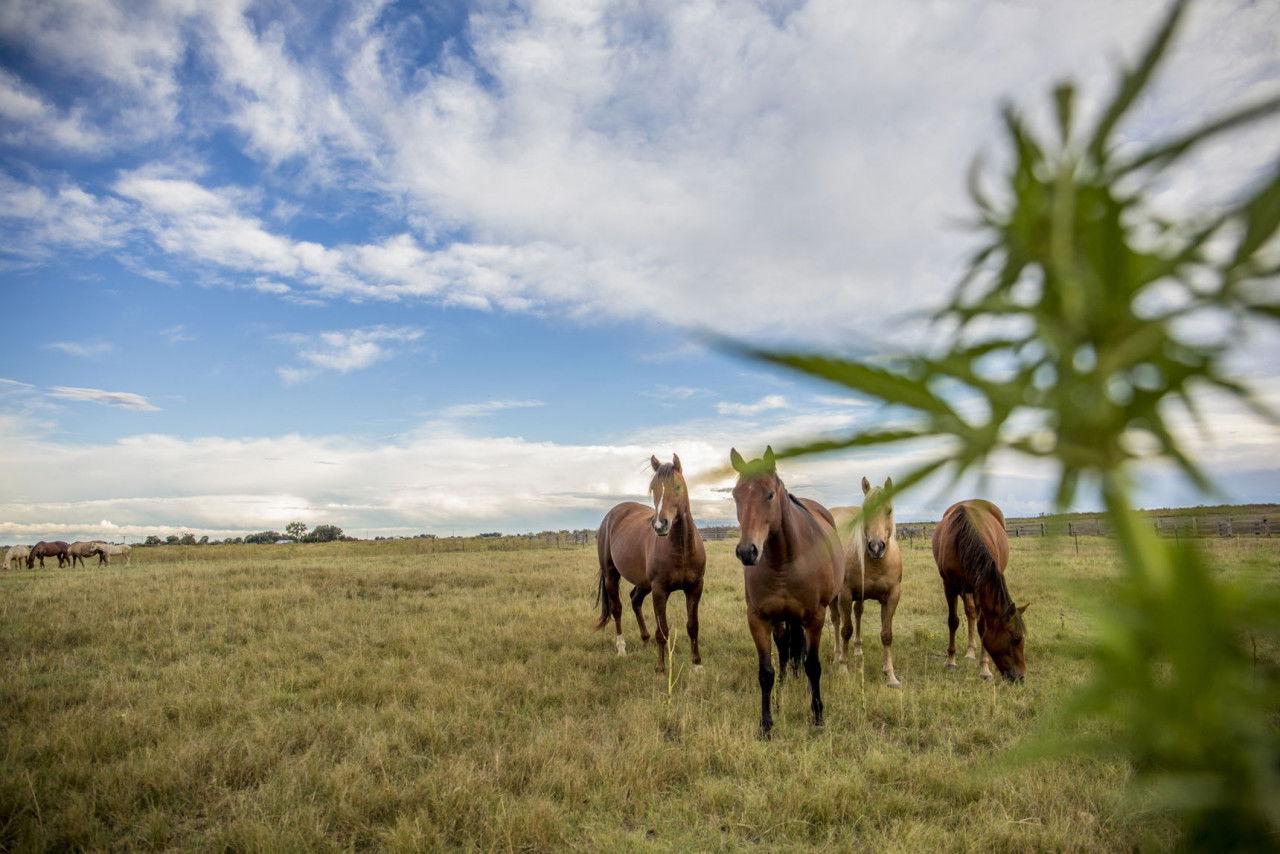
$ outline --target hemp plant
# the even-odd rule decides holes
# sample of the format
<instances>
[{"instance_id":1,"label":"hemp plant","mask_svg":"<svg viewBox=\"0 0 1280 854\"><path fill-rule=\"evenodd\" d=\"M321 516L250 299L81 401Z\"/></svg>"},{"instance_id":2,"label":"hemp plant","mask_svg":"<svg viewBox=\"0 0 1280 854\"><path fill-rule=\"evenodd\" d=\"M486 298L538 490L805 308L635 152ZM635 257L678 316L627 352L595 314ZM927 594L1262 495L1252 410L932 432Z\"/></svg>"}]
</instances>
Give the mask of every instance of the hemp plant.
<instances>
[{"instance_id":1,"label":"hemp plant","mask_svg":"<svg viewBox=\"0 0 1280 854\"><path fill-rule=\"evenodd\" d=\"M1259 675L1245 649L1250 637L1280 638L1276 609L1217 580L1194 545L1164 542L1136 514L1131 500L1136 470L1153 462L1171 463L1203 491L1211 490L1211 477L1187 450L1174 421L1182 412L1204 427L1200 404L1205 392L1242 404L1273 425L1277 420L1244 382L1231 376L1228 358L1253 327L1280 319L1280 256L1275 239L1280 222L1280 158L1233 202L1208 210L1163 216L1152 202L1154 192L1201 144L1280 112L1280 95L1227 112L1215 120L1154 143L1118 145L1117 129L1149 85L1186 11L1187 1L1174 2L1135 65L1121 71L1113 92L1095 119L1082 128L1073 83L1053 89L1053 129L1039 134L1013 106L1002 111L1011 157L997 194L987 193L977 164L968 181L983 242L947 303L933 319L942 345L874 364L807 353L748 351L750 356L824 378L910 414L903 426L865 430L785 449L779 457L934 438L940 451L895 482L899 493L936 473L959 477L979 470L993 454L1018 454L1049 462L1057 474L1055 504L1065 510L1082 490L1097 490L1113 527L1124 570L1094 650L1092 678L1067 710L1080 732L1106 730L1104 739L1075 738L1072 748L1123 756L1134 766L1134 783L1149 800L1180 817L1187 847L1223 850L1280 845L1280 745L1276 734L1277 682L1274 666Z\"/></svg>"}]
</instances>

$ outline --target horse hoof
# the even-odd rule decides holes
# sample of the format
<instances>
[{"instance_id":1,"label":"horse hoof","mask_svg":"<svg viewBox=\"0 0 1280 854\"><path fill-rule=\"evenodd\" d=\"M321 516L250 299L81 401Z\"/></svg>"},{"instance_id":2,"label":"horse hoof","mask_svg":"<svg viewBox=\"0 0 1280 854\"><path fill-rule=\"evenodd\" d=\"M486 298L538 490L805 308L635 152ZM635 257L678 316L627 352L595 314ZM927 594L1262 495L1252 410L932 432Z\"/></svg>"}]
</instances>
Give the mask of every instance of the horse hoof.
<instances>
[{"instance_id":1,"label":"horse hoof","mask_svg":"<svg viewBox=\"0 0 1280 854\"><path fill-rule=\"evenodd\" d=\"M957 670L957 666L953 661L948 661L945 665L945 669L953 671Z\"/></svg>"},{"instance_id":2,"label":"horse hoof","mask_svg":"<svg viewBox=\"0 0 1280 854\"><path fill-rule=\"evenodd\" d=\"M979 674L982 679L987 680L992 679L992 674L988 672L989 673L981 673Z\"/></svg>"},{"instance_id":3,"label":"horse hoof","mask_svg":"<svg viewBox=\"0 0 1280 854\"><path fill-rule=\"evenodd\" d=\"M902 685L899 680L893 677L891 677L887 682L887 686L893 688L898 688Z\"/></svg>"},{"instance_id":4,"label":"horse hoof","mask_svg":"<svg viewBox=\"0 0 1280 854\"><path fill-rule=\"evenodd\" d=\"M856 656L863 656L863 650L861 646L855 646L853 653Z\"/></svg>"},{"instance_id":5,"label":"horse hoof","mask_svg":"<svg viewBox=\"0 0 1280 854\"><path fill-rule=\"evenodd\" d=\"M695 664L692 669L694 674L703 674L705 671L705 667L701 664Z\"/></svg>"},{"instance_id":6,"label":"horse hoof","mask_svg":"<svg viewBox=\"0 0 1280 854\"><path fill-rule=\"evenodd\" d=\"M966 652L965 658L971 660L976 660L976 655L974 651L971 650Z\"/></svg>"},{"instance_id":7,"label":"horse hoof","mask_svg":"<svg viewBox=\"0 0 1280 854\"><path fill-rule=\"evenodd\" d=\"M617 655L620 657L626 657L626 643L624 638L620 635L616 637L615 644L617 651Z\"/></svg>"},{"instance_id":8,"label":"horse hoof","mask_svg":"<svg viewBox=\"0 0 1280 854\"><path fill-rule=\"evenodd\" d=\"M847 663L841 662L839 666L839 673L846 675L849 673L849 669Z\"/></svg>"}]
</instances>

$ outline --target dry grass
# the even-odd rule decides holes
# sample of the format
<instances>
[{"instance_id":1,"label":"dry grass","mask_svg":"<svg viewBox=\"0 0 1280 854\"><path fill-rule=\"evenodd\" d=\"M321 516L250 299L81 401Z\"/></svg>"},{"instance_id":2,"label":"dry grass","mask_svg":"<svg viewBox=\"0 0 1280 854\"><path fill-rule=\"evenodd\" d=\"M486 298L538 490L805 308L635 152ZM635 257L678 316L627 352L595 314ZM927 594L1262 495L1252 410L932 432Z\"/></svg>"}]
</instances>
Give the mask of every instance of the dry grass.
<instances>
[{"instance_id":1,"label":"dry grass","mask_svg":"<svg viewBox=\"0 0 1280 854\"><path fill-rule=\"evenodd\" d=\"M906 587L895 628L899 691L881 684L877 606L871 606L864 670L843 675L826 666L826 731L810 730L803 681L784 684L773 741L756 740L757 686L732 543L711 543L701 626L706 673L691 673L681 631L676 685L669 695L628 614L624 622L633 654L619 659L607 634L593 632L594 550L433 553L358 544L142 550L133 567L10 573L0 576L0 648L3 652L0 847L7 850L138 848L254 850L731 850L809 845L831 850L1089 850L1169 846L1172 826L1119 802L1128 769L1089 759L1011 767L993 759L1028 735L1083 677L1092 605L1104 598L1114 566L1105 542L1083 538L1078 557L1069 541L1017 541L1008 577L1016 599L1031 602L1028 682L1020 688L983 683L973 668L944 672L945 608L928 551L906 548ZM1275 567L1275 544L1242 541L1209 541L1226 571L1254 559Z\"/></svg>"}]
</instances>

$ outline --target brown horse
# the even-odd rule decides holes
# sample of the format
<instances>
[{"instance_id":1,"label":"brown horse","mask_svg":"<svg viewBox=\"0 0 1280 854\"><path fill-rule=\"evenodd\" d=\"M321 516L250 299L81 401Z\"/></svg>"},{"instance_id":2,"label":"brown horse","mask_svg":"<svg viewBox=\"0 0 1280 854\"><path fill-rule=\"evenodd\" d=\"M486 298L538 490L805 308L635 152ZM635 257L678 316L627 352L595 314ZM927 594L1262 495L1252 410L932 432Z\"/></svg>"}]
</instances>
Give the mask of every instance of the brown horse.
<instances>
[{"instance_id":1,"label":"brown horse","mask_svg":"<svg viewBox=\"0 0 1280 854\"><path fill-rule=\"evenodd\" d=\"M731 463L740 476L733 491L741 535L735 554L743 564L748 625L758 653L758 678L761 694L760 736L768 739L772 728L771 697L775 676L772 660L771 639L778 641L780 670L784 677L789 660L796 675L802 654L809 683L814 727L824 725L820 684L821 672L819 650L826 613L843 583L844 557L830 511L816 502L791 496L777 474L775 457L770 446L762 459L746 462L736 450L731 448Z\"/></svg>"},{"instance_id":2,"label":"brown horse","mask_svg":"<svg viewBox=\"0 0 1280 854\"><path fill-rule=\"evenodd\" d=\"M69 560L68 553L69 545L64 541L39 541L31 550L27 557L27 569L34 568L34 560L39 559L41 568L44 568L44 558L54 556L58 557L58 566L63 568Z\"/></svg>"},{"instance_id":3,"label":"brown horse","mask_svg":"<svg viewBox=\"0 0 1280 854\"><path fill-rule=\"evenodd\" d=\"M900 686L892 662L892 625L901 590L902 560L896 537L892 503L888 497L892 492L892 480L887 478L883 487L874 487L862 477L863 507L836 507L831 510L844 545L846 558L844 583L838 600L830 605L833 628L838 627L840 636L836 659L842 668L846 668L848 644L851 634L854 638L854 656L862 656L861 620L865 600L874 600L880 603L881 630L880 635L884 652L883 671L890 687Z\"/></svg>"},{"instance_id":4,"label":"brown horse","mask_svg":"<svg viewBox=\"0 0 1280 854\"><path fill-rule=\"evenodd\" d=\"M663 464L651 456L654 473L649 487L654 507L628 501L615 506L604 518L598 532L599 579L598 584L599 619L595 627L600 630L612 617L616 630L615 642L619 656L627 653L621 627L620 577L634 585L630 597L643 642L648 643L649 635L642 613L642 601L652 592L656 623L657 673L665 672L669 631L666 611L668 596L676 590L684 591L692 659L695 668L702 668L698 640L698 607L702 593L706 560L703 542L690 510L689 497L679 457L673 455L673 463Z\"/></svg>"},{"instance_id":5,"label":"brown horse","mask_svg":"<svg viewBox=\"0 0 1280 854\"><path fill-rule=\"evenodd\" d=\"M974 624L982 641L981 674L986 679L992 677L986 660L989 655L1003 677L1011 682L1022 682L1026 673L1023 613L1028 605L1016 607L1008 591L1003 574L1009 555L1009 545L1002 512L993 504L979 498L954 503L944 514L933 534L933 554L941 576L948 607L949 642L946 668L955 669L955 634L959 624L956 599L962 595L969 624L969 659L974 657Z\"/></svg>"}]
</instances>

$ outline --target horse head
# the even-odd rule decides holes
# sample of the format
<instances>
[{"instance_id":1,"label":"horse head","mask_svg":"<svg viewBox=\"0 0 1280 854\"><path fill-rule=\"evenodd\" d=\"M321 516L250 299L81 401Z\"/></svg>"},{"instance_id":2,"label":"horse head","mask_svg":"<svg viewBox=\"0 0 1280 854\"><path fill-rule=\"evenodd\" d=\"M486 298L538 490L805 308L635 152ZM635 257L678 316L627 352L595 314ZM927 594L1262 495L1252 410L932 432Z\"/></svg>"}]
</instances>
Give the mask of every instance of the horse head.
<instances>
[{"instance_id":1,"label":"horse head","mask_svg":"<svg viewBox=\"0 0 1280 854\"><path fill-rule=\"evenodd\" d=\"M1024 680L1026 672L1025 643L1026 632L1023 615L1029 603L1017 608L1011 601L998 619L987 619L980 611L978 623L983 646L1004 679L1012 683L1019 683Z\"/></svg>"},{"instance_id":2,"label":"horse head","mask_svg":"<svg viewBox=\"0 0 1280 854\"><path fill-rule=\"evenodd\" d=\"M776 460L770 445L761 459L747 462L735 449L731 449L731 464L740 476L733 490L740 532L740 540L736 548L736 555L744 566L752 566L758 561L771 532L779 530L782 523L782 509L786 500L785 488L776 472Z\"/></svg>"},{"instance_id":3,"label":"horse head","mask_svg":"<svg viewBox=\"0 0 1280 854\"><path fill-rule=\"evenodd\" d=\"M862 516L862 537L867 554L870 558L878 560L884 557L887 551L889 542L894 539L895 527L891 497L893 487L891 478L887 478L883 487L873 487L867 478L862 477L862 486L864 497Z\"/></svg>"},{"instance_id":4,"label":"horse head","mask_svg":"<svg viewBox=\"0 0 1280 854\"><path fill-rule=\"evenodd\" d=\"M651 464L655 473L649 486L649 490L653 498L655 513L651 524L654 532L660 536L668 536L676 518L683 513L687 515L689 510L689 499L687 486L683 477L681 463L678 455L673 455L673 462L668 464L660 463L656 456L651 456Z\"/></svg>"}]
</instances>

